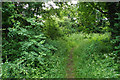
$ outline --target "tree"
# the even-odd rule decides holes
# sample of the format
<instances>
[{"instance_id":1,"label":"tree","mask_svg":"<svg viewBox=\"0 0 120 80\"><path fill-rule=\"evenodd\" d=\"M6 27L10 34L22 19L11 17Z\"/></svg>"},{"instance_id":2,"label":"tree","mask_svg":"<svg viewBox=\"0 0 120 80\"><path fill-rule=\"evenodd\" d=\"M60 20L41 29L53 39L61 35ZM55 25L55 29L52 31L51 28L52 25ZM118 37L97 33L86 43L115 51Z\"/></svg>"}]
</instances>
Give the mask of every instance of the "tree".
<instances>
[{"instance_id":1,"label":"tree","mask_svg":"<svg viewBox=\"0 0 120 80\"><path fill-rule=\"evenodd\" d=\"M94 7L92 8L94 8L103 14L107 17L110 23L110 27L112 30L111 31L113 36L120 34L118 33L120 30L120 29L114 26L116 22L117 24L119 21L115 19L115 18L119 17L115 14L118 13L120 13L120 3L118 2L107 2L103 3L88 3ZM116 31L117 31L117 32L116 33Z\"/></svg>"}]
</instances>

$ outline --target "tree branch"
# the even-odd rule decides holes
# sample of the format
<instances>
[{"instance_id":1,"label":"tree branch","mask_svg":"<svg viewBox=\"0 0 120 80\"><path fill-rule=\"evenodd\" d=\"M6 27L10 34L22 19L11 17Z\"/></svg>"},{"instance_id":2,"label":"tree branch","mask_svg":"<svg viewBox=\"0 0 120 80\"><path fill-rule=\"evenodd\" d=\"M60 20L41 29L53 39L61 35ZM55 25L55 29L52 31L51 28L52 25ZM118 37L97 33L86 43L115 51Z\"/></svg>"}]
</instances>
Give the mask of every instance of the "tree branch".
<instances>
[{"instance_id":1,"label":"tree branch","mask_svg":"<svg viewBox=\"0 0 120 80\"><path fill-rule=\"evenodd\" d=\"M95 8L100 11L100 12L104 14L108 14L108 12L105 12L99 8L95 6L93 7Z\"/></svg>"},{"instance_id":2,"label":"tree branch","mask_svg":"<svg viewBox=\"0 0 120 80\"><path fill-rule=\"evenodd\" d=\"M94 3L90 3L94 8L98 10L102 13L104 14L108 14L108 12L105 12L96 6L95 7Z\"/></svg>"}]
</instances>

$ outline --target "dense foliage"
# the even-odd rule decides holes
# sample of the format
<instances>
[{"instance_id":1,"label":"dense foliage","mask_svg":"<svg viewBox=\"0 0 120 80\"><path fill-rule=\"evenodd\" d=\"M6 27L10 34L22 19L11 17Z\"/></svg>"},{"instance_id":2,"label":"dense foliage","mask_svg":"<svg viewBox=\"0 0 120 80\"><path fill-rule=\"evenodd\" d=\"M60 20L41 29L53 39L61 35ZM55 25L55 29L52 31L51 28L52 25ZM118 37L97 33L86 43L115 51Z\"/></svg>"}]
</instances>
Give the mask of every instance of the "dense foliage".
<instances>
[{"instance_id":1,"label":"dense foliage","mask_svg":"<svg viewBox=\"0 0 120 80\"><path fill-rule=\"evenodd\" d=\"M116 78L120 77L119 75L120 49L120 32L119 34L120 28L120 3L114 3L106 2L102 3L98 2L99 3L91 2L93 3L83 2L78 3L70 2L55 2L49 1L47 2L4 2L2 5L2 62L2 78L66 78L67 72L66 70L67 66L68 57L72 48L74 48L73 55L74 70L72 71L75 73L75 77L80 78Z\"/></svg>"}]
</instances>

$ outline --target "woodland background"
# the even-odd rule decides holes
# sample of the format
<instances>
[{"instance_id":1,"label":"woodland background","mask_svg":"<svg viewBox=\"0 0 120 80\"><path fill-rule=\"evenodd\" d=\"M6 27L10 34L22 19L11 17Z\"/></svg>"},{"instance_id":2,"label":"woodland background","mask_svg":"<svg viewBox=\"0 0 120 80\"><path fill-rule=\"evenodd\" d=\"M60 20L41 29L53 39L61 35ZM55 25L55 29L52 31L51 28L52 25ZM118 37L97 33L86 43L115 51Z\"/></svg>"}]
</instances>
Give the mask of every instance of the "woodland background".
<instances>
[{"instance_id":1,"label":"woodland background","mask_svg":"<svg viewBox=\"0 0 120 80\"><path fill-rule=\"evenodd\" d=\"M0 76L3 78L66 78L67 72L66 73L67 65L67 61L70 50L74 47L73 55L74 69L75 77L78 78L120 78L120 2L90 2L92 3L85 2L81 2L77 3L73 2L54 2L50 1L48 2L3 2L2 5L2 61L1 65L2 69L2 73Z\"/></svg>"}]
</instances>

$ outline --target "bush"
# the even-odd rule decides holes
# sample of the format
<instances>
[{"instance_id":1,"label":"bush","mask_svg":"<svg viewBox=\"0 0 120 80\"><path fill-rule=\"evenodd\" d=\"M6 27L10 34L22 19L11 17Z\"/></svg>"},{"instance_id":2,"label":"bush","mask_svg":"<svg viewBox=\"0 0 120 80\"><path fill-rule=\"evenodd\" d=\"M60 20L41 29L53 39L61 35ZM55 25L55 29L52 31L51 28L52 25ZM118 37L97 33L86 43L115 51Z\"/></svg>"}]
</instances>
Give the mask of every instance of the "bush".
<instances>
[{"instance_id":1,"label":"bush","mask_svg":"<svg viewBox=\"0 0 120 80\"><path fill-rule=\"evenodd\" d=\"M44 32L47 37L53 39L57 39L57 38L62 36L63 35L61 29L60 29L58 24L56 20L55 22L55 20L51 18L51 19L46 20L45 23L45 27L43 32Z\"/></svg>"},{"instance_id":2,"label":"bush","mask_svg":"<svg viewBox=\"0 0 120 80\"><path fill-rule=\"evenodd\" d=\"M115 61L117 62L120 67L120 13L116 13L118 16L119 17L115 19L119 22L114 24L116 25L114 25L116 30L113 31L117 34L112 34L114 35L112 41L111 39L112 44L113 42L114 48L113 54L116 55ZM118 68L118 72L120 73L120 68Z\"/></svg>"},{"instance_id":3,"label":"bush","mask_svg":"<svg viewBox=\"0 0 120 80\"><path fill-rule=\"evenodd\" d=\"M54 50L55 48L53 46L46 43L46 38L42 32L41 31L40 24L34 21L37 19L33 18L24 18L22 19L26 19L27 22L31 24L31 25L26 26L22 25L21 26L21 22L14 23L14 24L13 28L8 28L9 31L8 36L6 39L3 33L3 52L2 59L3 57L2 72L2 78L35 78L40 78L44 77L45 73L51 69L48 68L53 67L50 64L49 60L52 54L51 50Z\"/></svg>"}]
</instances>

